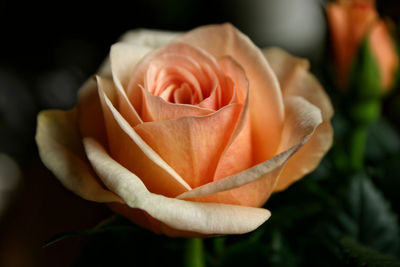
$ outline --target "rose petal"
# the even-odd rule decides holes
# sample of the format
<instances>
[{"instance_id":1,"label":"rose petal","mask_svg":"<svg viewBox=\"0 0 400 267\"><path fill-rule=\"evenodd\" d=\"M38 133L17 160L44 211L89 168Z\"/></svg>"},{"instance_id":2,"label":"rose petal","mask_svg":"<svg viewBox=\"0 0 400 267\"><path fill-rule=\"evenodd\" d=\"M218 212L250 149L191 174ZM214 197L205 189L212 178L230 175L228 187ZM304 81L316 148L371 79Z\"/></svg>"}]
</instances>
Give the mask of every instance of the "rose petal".
<instances>
[{"instance_id":1,"label":"rose petal","mask_svg":"<svg viewBox=\"0 0 400 267\"><path fill-rule=\"evenodd\" d=\"M220 160L213 180L217 180L226 177L253 166L253 160L251 140L251 134L250 121L248 117L249 93L249 84L247 78L243 69L235 60L227 56L220 59L219 63L225 75L227 75L232 81L234 89L234 94L232 97L232 101L244 104L238 123L229 143Z\"/></svg>"},{"instance_id":2,"label":"rose petal","mask_svg":"<svg viewBox=\"0 0 400 267\"><path fill-rule=\"evenodd\" d=\"M249 232L255 229L270 217L270 212L264 209L212 203L199 203L175 199L155 194L150 193L140 179L135 175L123 167L109 156L101 145L91 138L85 138L84 143L87 154L95 170L109 188L124 199L127 205L132 208L138 208L146 211L149 215L175 229L195 232L203 234L236 234Z\"/></svg>"},{"instance_id":3,"label":"rose petal","mask_svg":"<svg viewBox=\"0 0 400 267\"><path fill-rule=\"evenodd\" d=\"M151 51L149 47L129 45L121 43L118 43L111 46L110 57L112 72L113 79L116 87L119 99L119 110L124 117L130 124L132 127L143 122L135 109L137 105L131 103L126 94L126 89L128 85L130 77L135 67L142 57ZM141 97L137 97L134 101L141 101Z\"/></svg>"},{"instance_id":4,"label":"rose petal","mask_svg":"<svg viewBox=\"0 0 400 267\"><path fill-rule=\"evenodd\" d=\"M235 102L243 104L245 101L248 95L249 86L249 82L244 69L232 57L228 56L224 56L218 60L219 65L223 71L224 75L228 76L232 81L236 98L235 97ZM233 97L230 93L229 99Z\"/></svg>"},{"instance_id":5,"label":"rose petal","mask_svg":"<svg viewBox=\"0 0 400 267\"><path fill-rule=\"evenodd\" d=\"M177 32L172 32L155 30L141 29L136 29L126 33L120 38L120 42L130 44L145 46L153 48L156 48L169 43L181 33Z\"/></svg>"},{"instance_id":6,"label":"rose petal","mask_svg":"<svg viewBox=\"0 0 400 267\"><path fill-rule=\"evenodd\" d=\"M249 103L252 132L252 146L258 148L254 152L254 157L255 163L263 162L276 154L276 150L278 146L284 118L284 111L281 93L278 82L267 62L258 48L253 44L249 38L229 24L213 25L200 27L176 38L176 41L183 42L203 49L208 52L216 58L218 58L228 55L235 59L246 71L246 75L249 81L251 94Z\"/></svg>"},{"instance_id":7,"label":"rose petal","mask_svg":"<svg viewBox=\"0 0 400 267\"><path fill-rule=\"evenodd\" d=\"M211 90L215 85L211 84L213 83L217 84L218 82L215 75L207 75L201 64L204 60L202 55L198 58L193 58L190 53L199 53L196 51L191 51L186 47L181 48L180 44L177 48L175 44L171 49L161 49L157 55L153 57L149 56L149 65L146 74L146 78L144 82L145 88L155 95L161 95L160 87L166 87L166 82L164 80L175 78L175 80L183 80L187 83L191 84L194 90L199 96L199 101L204 98L203 90L206 95L210 94ZM172 84L174 81L169 81L167 85ZM180 49L181 53L177 54Z\"/></svg>"},{"instance_id":8,"label":"rose petal","mask_svg":"<svg viewBox=\"0 0 400 267\"><path fill-rule=\"evenodd\" d=\"M187 198L198 201L213 202L236 204L247 206L260 206L265 202L273 191L276 185L277 179L281 180L280 173L286 162L290 162L291 158L308 141L322 121L321 113L319 109L300 97L289 97L285 99L286 114L286 118L283 131L282 142L279 148L280 154L270 159L251 168L237 174L205 185L201 187L195 188L177 197L182 198ZM247 193L252 191L252 195Z\"/></svg>"},{"instance_id":9,"label":"rose petal","mask_svg":"<svg viewBox=\"0 0 400 267\"><path fill-rule=\"evenodd\" d=\"M80 134L83 137L92 137L99 141L101 144L106 145L107 143L107 139L100 101L98 93L97 85L95 79L89 79L81 88L78 93L77 115Z\"/></svg>"},{"instance_id":10,"label":"rose petal","mask_svg":"<svg viewBox=\"0 0 400 267\"><path fill-rule=\"evenodd\" d=\"M140 95L140 85L154 94L154 89L157 85L157 74L167 67L177 69L177 65L184 64L185 68L195 76L201 85L204 100L198 104L200 107L217 110L221 105L220 92L221 88L226 88L226 83L225 78L216 60L205 51L179 42L175 42L153 51L136 67L131 77L127 92L128 97L131 101L136 110L142 110L141 103L137 96Z\"/></svg>"},{"instance_id":11,"label":"rose petal","mask_svg":"<svg viewBox=\"0 0 400 267\"><path fill-rule=\"evenodd\" d=\"M249 120L245 113L239 120L243 120L245 124L237 126L235 132L231 138L230 143L227 147L220 159L214 177L215 181L229 176L249 168L254 165L253 162L253 157L252 153L253 149L251 142L250 120Z\"/></svg>"},{"instance_id":12,"label":"rose petal","mask_svg":"<svg viewBox=\"0 0 400 267\"><path fill-rule=\"evenodd\" d=\"M321 110L312 104L302 97L298 96L291 96L285 98L285 113L286 115L284 127L282 133L281 141L280 145L278 149L278 153L281 153L294 146L298 144L298 140L304 140L305 136L310 137L313 133L316 128L323 122L322 117Z\"/></svg>"},{"instance_id":13,"label":"rose petal","mask_svg":"<svg viewBox=\"0 0 400 267\"><path fill-rule=\"evenodd\" d=\"M180 195L176 198L187 199L191 199L213 194L220 192L225 191L239 187L250 183L264 176L273 172L275 175L268 178L273 179L279 175L279 170L277 174L274 171L279 168L283 168L284 163L304 144L300 143L288 150L262 163L260 163L246 170L231 176L223 178L195 188ZM270 190L272 193L272 186Z\"/></svg>"},{"instance_id":14,"label":"rose petal","mask_svg":"<svg viewBox=\"0 0 400 267\"><path fill-rule=\"evenodd\" d=\"M134 173L139 175L150 191L173 197L192 188L163 160L154 152L130 126L113 105L116 101L116 92L111 81L98 77L98 82L99 94L101 101L107 132L109 148L112 156L125 167Z\"/></svg>"},{"instance_id":15,"label":"rose petal","mask_svg":"<svg viewBox=\"0 0 400 267\"><path fill-rule=\"evenodd\" d=\"M201 108L197 106L184 104L179 104L171 103L166 101L160 97L152 94L145 89L142 89L143 100L142 111L142 118L144 122L153 121L170 120L177 119L182 117L191 116L201 116L208 115L214 111L209 109Z\"/></svg>"},{"instance_id":16,"label":"rose petal","mask_svg":"<svg viewBox=\"0 0 400 267\"><path fill-rule=\"evenodd\" d=\"M265 57L270 65L273 71L276 75L279 81L283 94L285 93L285 89L288 82L292 81L293 75L297 68L301 68L307 70L309 69L309 64L308 60L301 58L293 56L281 49L277 47L262 49L262 52Z\"/></svg>"},{"instance_id":17,"label":"rose petal","mask_svg":"<svg viewBox=\"0 0 400 267\"><path fill-rule=\"evenodd\" d=\"M313 135L307 143L289 160L281 174L278 182L274 191L281 191L285 189L293 183L298 180L305 175L313 171L319 164L321 160L326 153L332 145L333 139L333 130L330 122L324 122L316 129Z\"/></svg>"},{"instance_id":18,"label":"rose petal","mask_svg":"<svg viewBox=\"0 0 400 267\"><path fill-rule=\"evenodd\" d=\"M333 135L333 131L329 121L333 115L333 108L328 96L314 76L307 71L308 64L301 60L292 56L284 51L277 48L271 49L264 49L263 52L275 72L280 79L280 83L284 85L282 88L284 98L295 96L301 96L321 110L322 116L324 122L317 128L309 142L290 159L282 173L278 184L276 190L279 191L284 189L292 183L313 170L317 167L324 154L328 151L332 144Z\"/></svg>"},{"instance_id":19,"label":"rose petal","mask_svg":"<svg viewBox=\"0 0 400 267\"><path fill-rule=\"evenodd\" d=\"M181 33L176 32L160 31L154 30L140 29L136 29L127 32L119 39L119 43L131 44L136 45L145 46L151 48L156 48L160 46L165 45ZM105 78L111 78L112 74L111 69L111 65L109 57L104 60L104 61L101 65L96 73L101 76Z\"/></svg>"},{"instance_id":20,"label":"rose petal","mask_svg":"<svg viewBox=\"0 0 400 267\"><path fill-rule=\"evenodd\" d=\"M313 130L314 132L310 139L287 163L281 174L276 186L275 191L280 191L284 189L288 186L316 168L323 156L331 146L333 132L329 120L322 123L321 111L301 97L295 96L291 97L286 97L285 100L286 111L287 117L285 121L285 126L283 131L282 142L278 151L284 151L288 146L292 146L296 136L300 134L298 129L305 127ZM311 119L317 121L318 119L321 124L316 126L308 125ZM304 107L307 105L316 109L313 111Z\"/></svg>"},{"instance_id":21,"label":"rose petal","mask_svg":"<svg viewBox=\"0 0 400 267\"><path fill-rule=\"evenodd\" d=\"M90 167L90 163L87 160L80 138L77 127L77 109L67 111L49 110L40 112L38 116L38 122L36 136L40 157L47 168L51 170L64 186L73 192L85 199L98 202L118 202L123 203L120 197L105 189L97 179L95 174Z\"/></svg>"},{"instance_id":22,"label":"rose petal","mask_svg":"<svg viewBox=\"0 0 400 267\"><path fill-rule=\"evenodd\" d=\"M329 97L322 87L318 81L314 76L304 69L297 69L293 76L292 82L288 83L284 91L284 98L295 96L300 96L306 99L307 101L316 106L321 110L322 116L324 121L328 121L332 118L334 111Z\"/></svg>"},{"instance_id":23,"label":"rose petal","mask_svg":"<svg viewBox=\"0 0 400 267\"><path fill-rule=\"evenodd\" d=\"M196 187L212 180L217 166L218 161L230 140L236 126L242 107L240 104L231 104L207 116L197 117L184 117L174 120L151 122L147 122L136 126L135 130L143 139L152 148L171 166L182 176L191 187Z\"/></svg>"},{"instance_id":24,"label":"rose petal","mask_svg":"<svg viewBox=\"0 0 400 267\"><path fill-rule=\"evenodd\" d=\"M279 82L282 86L283 97L294 96L300 96L304 98L312 104L316 106L321 110L324 121L330 119L333 115L333 107L328 96L314 76L311 75L308 71L309 65L307 61L293 56L286 52L278 48L269 48L262 51L279 79Z\"/></svg>"},{"instance_id":25,"label":"rose petal","mask_svg":"<svg viewBox=\"0 0 400 267\"><path fill-rule=\"evenodd\" d=\"M120 43L115 43L111 48L110 54L111 66L112 68L114 81L117 87L123 91L126 90L132 74L134 69L141 59L150 52L153 50L148 47L144 46L128 44Z\"/></svg>"}]
</instances>

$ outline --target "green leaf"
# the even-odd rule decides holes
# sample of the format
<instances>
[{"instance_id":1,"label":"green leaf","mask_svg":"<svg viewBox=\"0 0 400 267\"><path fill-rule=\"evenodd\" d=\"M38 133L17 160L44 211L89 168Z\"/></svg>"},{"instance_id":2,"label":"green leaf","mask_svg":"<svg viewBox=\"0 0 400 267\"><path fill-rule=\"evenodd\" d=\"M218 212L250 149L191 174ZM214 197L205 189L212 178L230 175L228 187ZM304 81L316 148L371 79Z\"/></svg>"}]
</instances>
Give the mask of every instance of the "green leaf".
<instances>
[{"instance_id":1,"label":"green leaf","mask_svg":"<svg viewBox=\"0 0 400 267\"><path fill-rule=\"evenodd\" d=\"M375 165L368 168L368 172L372 177L374 182L380 189L385 195L385 196L391 203L393 210L400 214L400 196L399 192L400 184L400 149L397 154L391 155L386 157L380 162L377 164L375 161Z\"/></svg>"},{"instance_id":2,"label":"green leaf","mask_svg":"<svg viewBox=\"0 0 400 267\"><path fill-rule=\"evenodd\" d=\"M369 130L369 134L367 142L366 153L366 158L372 161L383 160L389 155L396 153L400 150L400 137L399 135L384 118L381 118L372 124Z\"/></svg>"},{"instance_id":3,"label":"green leaf","mask_svg":"<svg viewBox=\"0 0 400 267\"><path fill-rule=\"evenodd\" d=\"M384 253L390 253L395 255L399 252L400 234L397 216L393 212L390 205L381 193L364 173L357 173L350 182L343 192L344 193L343 200L340 207L340 211L336 214L336 218L340 233L350 236L354 238L365 245Z\"/></svg>"},{"instance_id":4,"label":"green leaf","mask_svg":"<svg viewBox=\"0 0 400 267\"><path fill-rule=\"evenodd\" d=\"M118 215L112 215L99 223L93 228L81 231L74 231L64 232L56 234L47 241L43 246L44 248L52 245L67 238L77 236L91 235L95 234L102 233L109 231L136 231L137 229L133 224L129 222L124 218Z\"/></svg>"},{"instance_id":5,"label":"green leaf","mask_svg":"<svg viewBox=\"0 0 400 267\"><path fill-rule=\"evenodd\" d=\"M284 229L291 229L301 222L314 221L317 216L326 209L326 206L332 205L333 200L330 194L325 189L320 186L319 180L322 180L326 181L331 179L323 177L329 174L331 167L326 161L325 163L320 165L318 169L314 173L303 178L284 191L278 193L271 196L264 207L272 211L272 215L265 227L269 228L274 227Z\"/></svg>"},{"instance_id":6,"label":"green leaf","mask_svg":"<svg viewBox=\"0 0 400 267\"><path fill-rule=\"evenodd\" d=\"M388 267L400 267L400 263L397 259L390 255L384 254L372 249L365 246L361 244L354 239L349 237L344 237L339 241L342 247L344 259L348 266L360 266L377 267L381 266Z\"/></svg>"},{"instance_id":7,"label":"green leaf","mask_svg":"<svg viewBox=\"0 0 400 267\"><path fill-rule=\"evenodd\" d=\"M296 266L296 259L288 245L288 243L280 230L266 226L246 235L238 236L230 236L225 240L224 251L219 260L217 266Z\"/></svg>"}]
</instances>

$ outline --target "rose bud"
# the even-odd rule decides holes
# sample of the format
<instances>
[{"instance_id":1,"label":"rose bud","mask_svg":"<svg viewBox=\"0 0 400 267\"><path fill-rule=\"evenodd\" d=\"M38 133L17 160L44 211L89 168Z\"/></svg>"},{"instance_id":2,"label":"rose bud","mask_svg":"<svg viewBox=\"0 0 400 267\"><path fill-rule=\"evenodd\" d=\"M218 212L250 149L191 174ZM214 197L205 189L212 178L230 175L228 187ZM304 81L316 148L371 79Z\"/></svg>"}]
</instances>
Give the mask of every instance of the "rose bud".
<instances>
[{"instance_id":1,"label":"rose bud","mask_svg":"<svg viewBox=\"0 0 400 267\"><path fill-rule=\"evenodd\" d=\"M200 27L184 34L142 30L132 31L123 36L120 42L112 46L109 58L100 69L94 79L89 79L80 90L76 107L69 111L47 110L39 113L36 139L43 162L69 190L88 200L107 203L115 211L143 227L172 236L196 236L245 233L255 229L270 217L270 212L261 207L273 192L282 190L316 168L320 161L331 145L333 134L330 121L333 112L330 100L316 79L308 71L308 61L291 56L280 49L259 50L245 35L229 24Z\"/></svg>"},{"instance_id":2,"label":"rose bud","mask_svg":"<svg viewBox=\"0 0 400 267\"><path fill-rule=\"evenodd\" d=\"M371 91L377 91L380 95L386 92L394 86L398 69L398 56L393 39L390 34L388 24L380 19L375 7L375 1L371 0L337 0L339 1L329 3L326 8L330 31L331 42L333 53L338 86L342 89L350 87L354 90L354 84L364 79L357 76L367 76L372 83L377 85ZM370 53L373 61L369 66L365 62ZM364 51L360 51L362 46L366 46ZM368 66L359 66L361 63Z\"/></svg>"}]
</instances>

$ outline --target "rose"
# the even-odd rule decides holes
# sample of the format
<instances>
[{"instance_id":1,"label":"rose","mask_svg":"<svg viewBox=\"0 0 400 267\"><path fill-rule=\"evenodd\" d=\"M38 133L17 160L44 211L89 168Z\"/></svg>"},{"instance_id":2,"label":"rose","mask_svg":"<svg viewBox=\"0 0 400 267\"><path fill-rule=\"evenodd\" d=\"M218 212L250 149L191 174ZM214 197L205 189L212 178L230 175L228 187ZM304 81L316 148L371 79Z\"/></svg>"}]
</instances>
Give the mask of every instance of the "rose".
<instances>
[{"instance_id":1,"label":"rose","mask_svg":"<svg viewBox=\"0 0 400 267\"><path fill-rule=\"evenodd\" d=\"M331 36L337 74L338 84L341 88L347 88L350 74L355 63L355 59L363 40L366 40L373 57L376 61L380 78L380 89L385 92L389 90L393 85L398 67L398 58L397 53L386 23L380 19L375 7L375 1L371 0L340 0L336 2L332 2L327 5L327 13Z\"/></svg>"},{"instance_id":2,"label":"rose","mask_svg":"<svg viewBox=\"0 0 400 267\"><path fill-rule=\"evenodd\" d=\"M69 111L49 110L40 112L36 138L40 155L44 163L66 187L85 199L108 203L112 209L140 225L156 232L174 236L186 236L243 233L253 230L270 217L269 211L261 208L272 192L282 190L315 168L331 145L332 133L330 122L332 108L329 99L317 81L307 70L308 61L291 56L279 49L260 50L243 34L229 24L201 27L182 35L147 30L133 31L125 35L120 42L112 46L109 59L99 71L95 79L90 79L80 90L76 107Z\"/></svg>"}]
</instances>

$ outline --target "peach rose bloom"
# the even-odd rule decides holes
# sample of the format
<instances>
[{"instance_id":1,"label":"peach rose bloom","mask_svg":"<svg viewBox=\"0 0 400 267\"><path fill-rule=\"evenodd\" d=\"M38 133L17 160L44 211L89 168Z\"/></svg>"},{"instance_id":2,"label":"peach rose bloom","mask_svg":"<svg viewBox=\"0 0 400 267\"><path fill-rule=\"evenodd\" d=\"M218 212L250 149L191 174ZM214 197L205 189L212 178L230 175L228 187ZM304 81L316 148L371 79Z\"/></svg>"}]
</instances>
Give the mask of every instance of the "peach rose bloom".
<instances>
[{"instance_id":1,"label":"peach rose bloom","mask_svg":"<svg viewBox=\"0 0 400 267\"><path fill-rule=\"evenodd\" d=\"M39 113L36 139L43 162L69 190L88 200L107 203L114 210L138 224L155 232L175 236L189 236L245 233L255 229L270 217L270 212L261 207L273 192L282 190L315 168L332 144L332 131L330 120L333 112L330 100L316 79L308 71L308 61L291 56L278 48L259 50L249 39L230 24L199 27L185 34L140 30L129 32L119 42L111 47L109 58L100 69L94 79L89 79L79 91L77 106L70 111L48 110Z\"/></svg>"},{"instance_id":2,"label":"peach rose bloom","mask_svg":"<svg viewBox=\"0 0 400 267\"><path fill-rule=\"evenodd\" d=\"M352 66L362 41L366 38L369 43L371 51L377 63L381 79L381 88L386 91L392 87L398 66L398 56L392 39L387 26L384 21L380 19L375 7L375 1L371 0L339 0L336 2L332 2L327 5L327 13L330 30L339 86L344 89L347 85Z\"/></svg>"}]
</instances>

